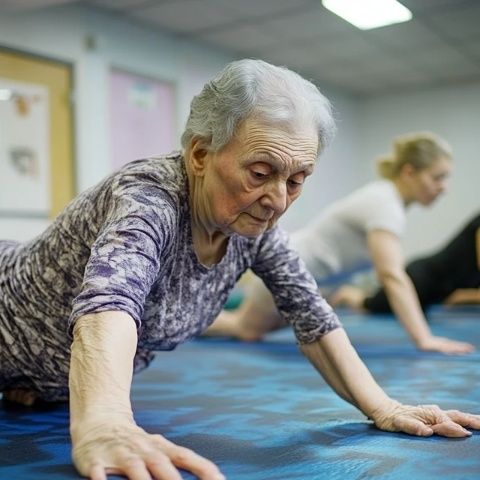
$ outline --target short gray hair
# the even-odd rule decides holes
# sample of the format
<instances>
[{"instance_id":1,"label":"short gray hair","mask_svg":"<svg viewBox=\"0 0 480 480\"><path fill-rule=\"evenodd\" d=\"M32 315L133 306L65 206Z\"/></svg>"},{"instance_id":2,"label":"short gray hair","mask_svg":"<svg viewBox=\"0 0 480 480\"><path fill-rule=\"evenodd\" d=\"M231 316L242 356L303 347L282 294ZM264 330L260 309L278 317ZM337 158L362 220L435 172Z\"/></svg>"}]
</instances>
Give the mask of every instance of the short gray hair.
<instances>
[{"instance_id":1,"label":"short gray hair","mask_svg":"<svg viewBox=\"0 0 480 480\"><path fill-rule=\"evenodd\" d=\"M280 124L294 130L309 123L318 134L318 154L329 144L335 134L335 124L330 103L314 84L285 67L275 66L261 60L245 59L230 63L214 78L206 84L200 94L193 98L185 130L181 138L182 147L186 148L193 136L203 138L208 144L211 151L219 151L232 139L239 124L250 117L270 125Z\"/></svg>"}]
</instances>

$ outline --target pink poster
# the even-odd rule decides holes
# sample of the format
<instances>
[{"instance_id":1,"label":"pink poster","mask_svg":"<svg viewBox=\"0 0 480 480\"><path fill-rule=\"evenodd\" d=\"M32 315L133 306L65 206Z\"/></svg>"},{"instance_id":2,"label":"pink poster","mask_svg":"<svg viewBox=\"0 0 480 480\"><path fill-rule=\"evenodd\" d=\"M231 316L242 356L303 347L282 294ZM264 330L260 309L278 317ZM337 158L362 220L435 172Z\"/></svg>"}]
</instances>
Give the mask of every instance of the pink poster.
<instances>
[{"instance_id":1,"label":"pink poster","mask_svg":"<svg viewBox=\"0 0 480 480\"><path fill-rule=\"evenodd\" d=\"M168 153L178 146L179 142L175 137L175 92L172 84L155 80L112 68L110 78L110 126L112 161L111 160L112 169L117 169L129 161L154 155Z\"/></svg>"}]
</instances>

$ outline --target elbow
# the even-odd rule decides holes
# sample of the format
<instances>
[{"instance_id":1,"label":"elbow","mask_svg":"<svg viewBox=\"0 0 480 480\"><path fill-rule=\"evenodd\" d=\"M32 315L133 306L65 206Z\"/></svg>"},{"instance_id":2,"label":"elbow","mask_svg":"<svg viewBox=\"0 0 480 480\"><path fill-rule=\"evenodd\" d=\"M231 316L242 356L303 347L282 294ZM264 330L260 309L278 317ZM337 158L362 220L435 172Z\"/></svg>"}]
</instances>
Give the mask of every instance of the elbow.
<instances>
[{"instance_id":1,"label":"elbow","mask_svg":"<svg viewBox=\"0 0 480 480\"><path fill-rule=\"evenodd\" d=\"M382 268L382 269L377 270L377 276L380 283L386 288L390 286L400 285L404 283L406 278L406 274L403 270L397 269Z\"/></svg>"}]
</instances>

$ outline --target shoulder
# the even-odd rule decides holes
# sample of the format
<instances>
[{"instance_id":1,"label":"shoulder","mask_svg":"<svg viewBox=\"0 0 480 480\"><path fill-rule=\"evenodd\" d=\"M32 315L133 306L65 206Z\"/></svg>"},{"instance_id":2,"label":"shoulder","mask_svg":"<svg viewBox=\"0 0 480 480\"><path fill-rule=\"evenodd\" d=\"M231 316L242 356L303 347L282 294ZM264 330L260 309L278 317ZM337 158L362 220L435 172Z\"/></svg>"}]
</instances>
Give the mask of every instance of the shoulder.
<instances>
[{"instance_id":1,"label":"shoulder","mask_svg":"<svg viewBox=\"0 0 480 480\"><path fill-rule=\"evenodd\" d=\"M405 206L401 197L393 182L386 180L380 180L371 184L372 190L372 201L370 213L367 223L367 230L379 229L386 230L398 236L402 236L406 225L406 211Z\"/></svg>"},{"instance_id":2,"label":"shoulder","mask_svg":"<svg viewBox=\"0 0 480 480\"><path fill-rule=\"evenodd\" d=\"M370 182L354 192L351 196L352 202L358 203L358 202L367 204L372 206L375 210L379 207L385 206L387 208L399 208L404 210L402 199L393 182L389 180L382 180L384 179Z\"/></svg>"},{"instance_id":3,"label":"shoulder","mask_svg":"<svg viewBox=\"0 0 480 480\"><path fill-rule=\"evenodd\" d=\"M183 157L179 154L170 154L172 155L154 157L132 161L111 176L110 187L113 200L119 204L144 205L154 206L163 199L173 204L183 203L188 194L186 174L184 166Z\"/></svg>"},{"instance_id":4,"label":"shoulder","mask_svg":"<svg viewBox=\"0 0 480 480\"><path fill-rule=\"evenodd\" d=\"M163 225L166 229L173 228L177 225L182 214L188 207L188 190L185 170L182 156L178 154L154 157L131 162L115 173L103 184L108 192L108 207L107 222L115 222L128 217L130 222L139 221L147 222L153 226Z\"/></svg>"},{"instance_id":5,"label":"shoulder","mask_svg":"<svg viewBox=\"0 0 480 480\"><path fill-rule=\"evenodd\" d=\"M129 188L161 190L172 193L185 192L187 183L183 157L179 152L175 152L169 155L152 157L133 161L127 164L121 169L112 175L113 183L116 188L121 189Z\"/></svg>"},{"instance_id":6,"label":"shoulder","mask_svg":"<svg viewBox=\"0 0 480 480\"><path fill-rule=\"evenodd\" d=\"M393 197L395 189L394 185L391 181L383 179L375 180L368 183L356 190L353 194L354 195L366 198Z\"/></svg>"}]
</instances>

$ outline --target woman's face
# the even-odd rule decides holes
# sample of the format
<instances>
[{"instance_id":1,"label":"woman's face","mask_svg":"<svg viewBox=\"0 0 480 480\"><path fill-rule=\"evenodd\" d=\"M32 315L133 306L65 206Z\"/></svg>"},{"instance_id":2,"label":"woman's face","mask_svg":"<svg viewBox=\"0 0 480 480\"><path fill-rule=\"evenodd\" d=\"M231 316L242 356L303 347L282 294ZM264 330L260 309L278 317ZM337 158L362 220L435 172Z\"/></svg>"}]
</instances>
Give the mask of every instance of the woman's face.
<instances>
[{"instance_id":1,"label":"woman's face","mask_svg":"<svg viewBox=\"0 0 480 480\"><path fill-rule=\"evenodd\" d=\"M240 126L235 137L219 152L214 153L206 152L196 154L204 155L204 164L202 197L207 199L204 208L208 221L213 228L227 235L234 233L249 237L257 236L274 226L278 219L300 194L306 177L312 173L316 159L318 140L315 131L290 133L278 127L267 126L251 120ZM190 153L195 156L195 146Z\"/></svg>"},{"instance_id":2,"label":"woman's face","mask_svg":"<svg viewBox=\"0 0 480 480\"><path fill-rule=\"evenodd\" d=\"M414 170L411 176L411 181L413 200L425 206L431 205L447 188L447 181L451 172L452 166L451 160L445 157L440 157L438 160L428 167L420 170Z\"/></svg>"}]
</instances>

